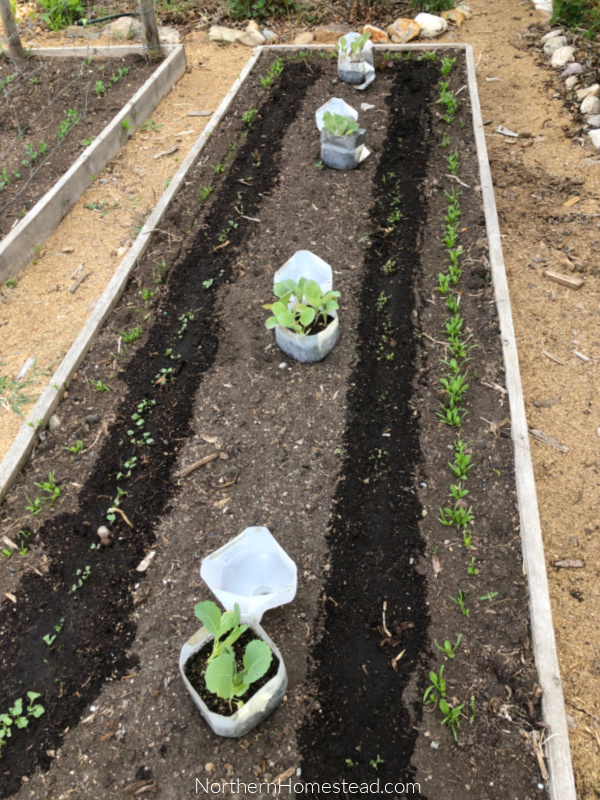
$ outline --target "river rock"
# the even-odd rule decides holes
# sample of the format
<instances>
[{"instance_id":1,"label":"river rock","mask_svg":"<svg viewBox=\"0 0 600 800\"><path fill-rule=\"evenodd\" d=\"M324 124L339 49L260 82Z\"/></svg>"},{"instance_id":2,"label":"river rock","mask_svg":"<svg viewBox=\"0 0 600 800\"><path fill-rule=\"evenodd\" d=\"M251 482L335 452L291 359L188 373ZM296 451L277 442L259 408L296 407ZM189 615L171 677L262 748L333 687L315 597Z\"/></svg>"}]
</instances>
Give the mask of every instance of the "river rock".
<instances>
[{"instance_id":1,"label":"river rock","mask_svg":"<svg viewBox=\"0 0 600 800\"><path fill-rule=\"evenodd\" d=\"M548 40L543 46L543 51L546 56L550 57L559 49L567 44L567 38L563 36L555 36Z\"/></svg>"},{"instance_id":2,"label":"river rock","mask_svg":"<svg viewBox=\"0 0 600 800\"><path fill-rule=\"evenodd\" d=\"M181 37L179 32L174 28L170 26L158 26L159 41L165 44L177 44L181 41Z\"/></svg>"},{"instance_id":3,"label":"river rock","mask_svg":"<svg viewBox=\"0 0 600 800\"><path fill-rule=\"evenodd\" d=\"M389 38L387 33L382 29L372 25L368 24L362 27L362 33L369 31L370 33L370 41L374 44L380 44L389 42Z\"/></svg>"},{"instance_id":4,"label":"river rock","mask_svg":"<svg viewBox=\"0 0 600 800\"><path fill-rule=\"evenodd\" d=\"M292 44L299 45L304 45L311 44L314 40L314 34L310 31L306 31L297 35L294 39Z\"/></svg>"},{"instance_id":5,"label":"river rock","mask_svg":"<svg viewBox=\"0 0 600 800\"><path fill-rule=\"evenodd\" d=\"M586 117L586 120L587 124L594 128L600 128L600 114L593 114L595 115L590 115Z\"/></svg>"},{"instance_id":6,"label":"river rock","mask_svg":"<svg viewBox=\"0 0 600 800\"><path fill-rule=\"evenodd\" d=\"M598 149L600 149L600 130L597 129L589 132L588 135L590 138L594 146Z\"/></svg>"},{"instance_id":7,"label":"river rock","mask_svg":"<svg viewBox=\"0 0 600 800\"><path fill-rule=\"evenodd\" d=\"M550 39L563 34L563 33L562 29L557 29L549 32L543 36L540 40L540 42L542 45L546 43Z\"/></svg>"},{"instance_id":8,"label":"river rock","mask_svg":"<svg viewBox=\"0 0 600 800\"><path fill-rule=\"evenodd\" d=\"M49 418L48 427L50 431L54 431L58 429L61 425L61 419L55 414Z\"/></svg>"},{"instance_id":9,"label":"river rock","mask_svg":"<svg viewBox=\"0 0 600 800\"><path fill-rule=\"evenodd\" d=\"M266 41L272 41L278 38L278 36L276 33L269 29L262 29L262 34Z\"/></svg>"},{"instance_id":10,"label":"river rock","mask_svg":"<svg viewBox=\"0 0 600 800\"><path fill-rule=\"evenodd\" d=\"M266 40L262 34L257 30L248 30L243 33L239 35L237 41L240 43L250 47L254 47L259 46L265 44Z\"/></svg>"},{"instance_id":11,"label":"river rock","mask_svg":"<svg viewBox=\"0 0 600 800\"><path fill-rule=\"evenodd\" d=\"M600 89L600 84L594 84L590 86L577 91L577 99L582 100L591 95L594 96L598 96Z\"/></svg>"},{"instance_id":12,"label":"river rock","mask_svg":"<svg viewBox=\"0 0 600 800\"><path fill-rule=\"evenodd\" d=\"M574 75L567 77L565 83L567 90L571 90L573 88L577 85L579 81L579 77L577 75Z\"/></svg>"},{"instance_id":13,"label":"river rock","mask_svg":"<svg viewBox=\"0 0 600 800\"><path fill-rule=\"evenodd\" d=\"M455 8L445 11L443 11L441 15L444 20L451 22L458 27L462 25L466 19L465 15L463 14L461 10Z\"/></svg>"},{"instance_id":14,"label":"river rock","mask_svg":"<svg viewBox=\"0 0 600 800\"><path fill-rule=\"evenodd\" d=\"M574 60L575 47L570 46L564 46L556 50L552 56L550 64L554 68L559 69L565 67L568 62Z\"/></svg>"},{"instance_id":15,"label":"river rock","mask_svg":"<svg viewBox=\"0 0 600 800\"><path fill-rule=\"evenodd\" d=\"M415 22L421 27L420 36L422 38L435 38L446 32L448 27L448 22L441 17L434 15L422 12L415 17Z\"/></svg>"},{"instance_id":16,"label":"river rock","mask_svg":"<svg viewBox=\"0 0 600 800\"><path fill-rule=\"evenodd\" d=\"M125 16L112 21L101 30L102 35L128 39L135 38L141 39L142 35L142 25L140 19L130 16Z\"/></svg>"},{"instance_id":17,"label":"river rock","mask_svg":"<svg viewBox=\"0 0 600 800\"><path fill-rule=\"evenodd\" d=\"M212 41L221 42L233 43L237 41L241 31L221 26L212 26L209 31L208 36L208 40Z\"/></svg>"},{"instance_id":18,"label":"river rock","mask_svg":"<svg viewBox=\"0 0 600 800\"><path fill-rule=\"evenodd\" d=\"M349 26L333 23L320 26L315 29L314 36L314 42L322 44L337 44L339 38L350 32Z\"/></svg>"},{"instance_id":19,"label":"river rock","mask_svg":"<svg viewBox=\"0 0 600 800\"><path fill-rule=\"evenodd\" d=\"M250 20L247 25L246 27L246 31L260 31L260 29L258 23L254 20Z\"/></svg>"},{"instance_id":20,"label":"river rock","mask_svg":"<svg viewBox=\"0 0 600 800\"><path fill-rule=\"evenodd\" d=\"M472 11L469 5L465 3L460 3L455 6L455 9L459 11L464 15L467 20L471 19L473 15Z\"/></svg>"},{"instance_id":21,"label":"river rock","mask_svg":"<svg viewBox=\"0 0 600 800\"><path fill-rule=\"evenodd\" d=\"M586 114L597 114L600 110L600 100L597 96L593 95L588 95L581 104L580 109L581 113Z\"/></svg>"},{"instance_id":22,"label":"river rock","mask_svg":"<svg viewBox=\"0 0 600 800\"><path fill-rule=\"evenodd\" d=\"M414 20L406 18L398 18L391 25L387 27L387 32L393 43L401 44L409 41L417 37L421 32L421 26Z\"/></svg>"},{"instance_id":23,"label":"river rock","mask_svg":"<svg viewBox=\"0 0 600 800\"><path fill-rule=\"evenodd\" d=\"M564 77L583 73L583 68L581 64L576 62L568 65L564 71L560 74Z\"/></svg>"}]
</instances>

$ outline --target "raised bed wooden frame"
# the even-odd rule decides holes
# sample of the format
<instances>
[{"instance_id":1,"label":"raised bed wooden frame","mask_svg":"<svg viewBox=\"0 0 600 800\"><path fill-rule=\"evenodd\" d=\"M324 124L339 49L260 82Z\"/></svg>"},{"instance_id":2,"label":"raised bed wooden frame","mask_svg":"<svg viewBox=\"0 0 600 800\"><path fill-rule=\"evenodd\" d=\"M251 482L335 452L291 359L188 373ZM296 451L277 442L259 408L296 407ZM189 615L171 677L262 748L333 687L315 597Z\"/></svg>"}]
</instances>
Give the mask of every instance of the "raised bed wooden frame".
<instances>
[{"instance_id":1,"label":"raised bed wooden frame","mask_svg":"<svg viewBox=\"0 0 600 800\"><path fill-rule=\"evenodd\" d=\"M148 117L160 101L170 90L185 70L185 52L182 45L170 45L163 47L167 57L130 100L77 159L70 168L0 243L0 282L16 276L29 262L37 249L42 245L90 184L94 175L99 174L118 151L122 143L124 135L128 138ZM145 53L145 48L140 45L106 47L32 48L29 52L34 56L69 58L85 58L100 59L110 57L119 57ZM121 123L128 118L129 127L125 135Z\"/></svg>"},{"instance_id":2,"label":"raised bed wooden frame","mask_svg":"<svg viewBox=\"0 0 600 800\"><path fill-rule=\"evenodd\" d=\"M410 50L461 49L466 55L468 83L480 174L492 276L499 320L512 424L512 436L515 453L515 468L524 564L528 582L532 643L543 696L542 705L547 732L545 740L549 769L549 793L552 800L576 800L567 724L552 618L542 536L516 343L498 219L476 82L476 70L472 47L467 44L426 43L401 45L376 46L377 50L404 51ZM20 431L0 467L0 500L3 499L34 446L39 428L47 424L72 376L85 356L102 324L121 295L131 271L148 247L150 238L187 174L263 52L289 52L294 50L329 49L321 45L298 46L278 45L257 48L184 161L119 267L78 336ZM121 115L114 121L120 125Z\"/></svg>"}]
</instances>

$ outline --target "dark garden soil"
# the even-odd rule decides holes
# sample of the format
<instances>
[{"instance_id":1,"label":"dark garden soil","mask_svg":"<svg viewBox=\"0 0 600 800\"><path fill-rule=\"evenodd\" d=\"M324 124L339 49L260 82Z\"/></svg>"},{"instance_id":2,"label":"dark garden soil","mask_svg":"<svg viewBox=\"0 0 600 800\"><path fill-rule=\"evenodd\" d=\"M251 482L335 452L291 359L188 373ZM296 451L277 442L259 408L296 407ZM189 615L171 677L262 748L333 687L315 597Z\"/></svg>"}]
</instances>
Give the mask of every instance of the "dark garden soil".
<instances>
[{"instance_id":1,"label":"dark garden soil","mask_svg":"<svg viewBox=\"0 0 600 800\"><path fill-rule=\"evenodd\" d=\"M83 151L86 142L93 140L130 99L155 70L157 65L148 63L141 57L129 56L125 58L89 61L74 58L28 59L22 71L17 71L8 59L0 57L0 145L0 238L4 237L69 168ZM98 209L100 213L111 209Z\"/></svg>"},{"instance_id":2,"label":"dark garden soil","mask_svg":"<svg viewBox=\"0 0 600 800\"><path fill-rule=\"evenodd\" d=\"M33 530L28 557L0 562L0 579L11 595L0 610L0 712L34 689L47 712L9 742L0 763L0 796L38 797L150 791L174 800L194 793L194 779L267 781L283 775L294 780L381 783L369 793L385 795L384 783L419 782L420 792L396 788L390 797L525 799L545 796L535 750L543 728L529 637L500 342L486 258L485 231L468 102L465 91L445 150L438 98L439 60L382 60L375 83L364 95L337 81L334 63L314 53L286 60L283 73L267 91L259 86L272 58L263 59L186 181L134 277L59 408L60 425L41 442L4 507L3 530L14 536L27 522ZM290 680L286 700L273 716L241 741L218 739L208 731L177 676L178 649L199 625L192 606L210 595L198 578L200 559L249 525L266 524L298 566L298 593L292 605L267 612L262 624L282 652ZM331 263L340 300L341 341L324 362L305 366L287 362L264 327L273 274L297 249L310 249ZM460 300L470 352L467 413L460 431L437 422L447 308L434 286L445 267L440 232L452 181L445 156L456 149L460 156L461 244L465 251ZM356 172L322 170L313 112L333 94L356 106L372 104L361 116L372 154ZM471 548L436 520L454 480L448 466L459 433L474 461L466 482L474 515ZM438 708L422 705L430 671L444 665L449 705L464 704L456 744ZM62 496L32 521L23 499L55 469ZM462 635L454 659L447 659L434 645ZM449 81L455 93L466 81L460 53ZM110 524L110 542L99 547L98 526ZM468 616L450 599L464 592ZM186 465L219 454L184 476ZM250 125L241 116L252 107L259 111ZM135 571L151 548L155 560ZM41 638L60 628L51 646ZM95 392L91 378L111 390ZM81 440L81 453L67 452Z\"/></svg>"}]
</instances>

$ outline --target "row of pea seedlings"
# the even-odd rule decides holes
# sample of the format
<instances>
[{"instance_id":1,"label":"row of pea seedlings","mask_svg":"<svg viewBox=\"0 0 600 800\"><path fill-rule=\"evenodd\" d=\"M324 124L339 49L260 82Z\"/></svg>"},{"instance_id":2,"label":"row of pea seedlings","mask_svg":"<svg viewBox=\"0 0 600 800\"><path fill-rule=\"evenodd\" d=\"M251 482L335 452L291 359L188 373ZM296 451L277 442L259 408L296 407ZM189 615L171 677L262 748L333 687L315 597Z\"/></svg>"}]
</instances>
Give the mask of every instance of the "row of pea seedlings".
<instances>
[{"instance_id":1,"label":"row of pea seedlings","mask_svg":"<svg viewBox=\"0 0 600 800\"><path fill-rule=\"evenodd\" d=\"M461 293L456 290L462 274L461 258L463 251L459 241L459 229L461 212L459 200L461 193L455 181L450 191L444 191L447 205L443 228L442 244L446 252L447 271L438 275L437 291L445 298L449 316L445 324L447 357L440 360L448 369L448 373L439 380L448 398L437 415L441 422L459 429L467 412L463 407L464 398L469 387L466 365L473 345L469 345L464 333L464 319L460 312ZM470 494L466 486L467 475L472 466L472 457L467 453L465 444L459 434L454 443L454 463L449 462L454 481L450 484L449 499L454 503L440 509L439 521L446 527L456 526L466 548L471 548L472 536L470 525L474 517L472 508L464 499ZM443 716L441 724L449 727L456 742L465 703L451 706L446 697L447 689L443 664L437 672L429 672L430 683L424 695L424 702L438 707ZM446 81L441 80L439 102L444 108L443 122L449 127L454 121L459 102ZM447 638L442 645L435 641L435 645L450 660L455 658L463 635L459 634L455 642ZM457 179L460 163L459 151L455 150L446 157L449 174ZM458 607L464 616L469 616L465 593L461 589L456 596L450 598ZM444 57L440 70L443 77L449 76L456 59ZM471 696L469 722L473 723L476 716L475 699ZM444 148L450 145L449 133L445 129L441 143ZM477 574L473 556L467 569L470 574Z\"/></svg>"}]
</instances>

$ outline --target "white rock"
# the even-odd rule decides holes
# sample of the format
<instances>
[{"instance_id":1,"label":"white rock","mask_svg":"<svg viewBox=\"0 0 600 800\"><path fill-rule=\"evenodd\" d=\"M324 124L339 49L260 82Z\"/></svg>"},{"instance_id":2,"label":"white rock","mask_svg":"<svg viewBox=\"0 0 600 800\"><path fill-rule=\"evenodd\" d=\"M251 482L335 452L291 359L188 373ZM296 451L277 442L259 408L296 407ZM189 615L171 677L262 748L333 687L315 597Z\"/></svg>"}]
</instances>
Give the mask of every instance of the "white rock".
<instances>
[{"instance_id":1,"label":"white rock","mask_svg":"<svg viewBox=\"0 0 600 800\"><path fill-rule=\"evenodd\" d=\"M246 30L249 31L260 31L260 29L258 23L254 20L250 20L247 25Z\"/></svg>"},{"instance_id":2,"label":"white rock","mask_svg":"<svg viewBox=\"0 0 600 800\"><path fill-rule=\"evenodd\" d=\"M536 9L548 13L553 14L553 4L552 0L540 0L534 4Z\"/></svg>"},{"instance_id":3,"label":"white rock","mask_svg":"<svg viewBox=\"0 0 600 800\"><path fill-rule=\"evenodd\" d=\"M577 75L573 75L568 77L567 76L565 83L567 89L569 90L575 87L578 83L579 79Z\"/></svg>"},{"instance_id":4,"label":"white rock","mask_svg":"<svg viewBox=\"0 0 600 800\"><path fill-rule=\"evenodd\" d=\"M586 120L587 124L594 128L600 128L600 114L594 114L596 115L591 115L586 117Z\"/></svg>"},{"instance_id":5,"label":"white rock","mask_svg":"<svg viewBox=\"0 0 600 800\"><path fill-rule=\"evenodd\" d=\"M61 424L61 419L55 414L49 418L48 427L50 431L53 431L59 428Z\"/></svg>"},{"instance_id":6,"label":"white rock","mask_svg":"<svg viewBox=\"0 0 600 800\"><path fill-rule=\"evenodd\" d=\"M594 84L590 86L577 91L577 99L582 100L590 95L594 96L598 96L600 89L600 84Z\"/></svg>"},{"instance_id":7,"label":"white rock","mask_svg":"<svg viewBox=\"0 0 600 800\"><path fill-rule=\"evenodd\" d=\"M270 41L278 38L277 34L271 30L266 28L262 30L262 34L266 41Z\"/></svg>"},{"instance_id":8,"label":"white rock","mask_svg":"<svg viewBox=\"0 0 600 800\"><path fill-rule=\"evenodd\" d=\"M563 46L554 52L550 63L553 68L563 68L569 62L574 60L575 47L570 46Z\"/></svg>"},{"instance_id":9,"label":"white rock","mask_svg":"<svg viewBox=\"0 0 600 800\"><path fill-rule=\"evenodd\" d=\"M563 34L563 33L562 29L556 29L558 30L553 30L543 36L540 41L541 44L545 44L546 42L552 38Z\"/></svg>"},{"instance_id":10,"label":"white rock","mask_svg":"<svg viewBox=\"0 0 600 800\"><path fill-rule=\"evenodd\" d=\"M266 40L264 36L260 32L256 30L248 30L240 35L237 40L240 43L250 47L254 47L265 44Z\"/></svg>"},{"instance_id":11,"label":"white rock","mask_svg":"<svg viewBox=\"0 0 600 800\"><path fill-rule=\"evenodd\" d=\"M415 18L415 22L421 26L420 38L435 38L445 33L448 27L448 22L439 16L425 13L419 13Z\"/></svg>"},{"instance_id":12,"label":"white rock","mask_svg":"<svg viewBox=\"0 0 600 800\"><path fill-rule=\"evenodd\" d=\"M597 96L593 95L588 95L581 104L580 109L581 113L586 114L597 114L600 110L600 100Z\"/></svg>"},{"instance_id":13,"label":"white rock","mask_svg":"<svg viewBox=\"0 0 600 800\"><path fill-rule=\"evenodd\" d=\"M545 43L543 47L544 54L550 58L556 50L567 45L567 38L563 36L557 36L552 38Z\"/></svg>"},{"instance_id":14,"label":"white rock","mask_svg":"<svg viewBox=\"0 0 600 800\"><path fill-rule=\"evenodd\" d=\"M239 30L232 29L222 26L212 26L209 31L207 39L212 41L233 43L237 41L241 33Z\"/></svg>"},{"instance_id":15,"label":"white rock","mask_svg":"<svg viewBox=\"0 0 600 800\"><path fill-rule=\"evenodd\" d=\"M576 62L568 65L565 70L560 74L564 77L579 74L583 73L583 68L581 64Z\"/></svg>"},{"instance_id":16,"label":"white rock","mask_svg":"<svg viewBox=\"0 0 600 800\"><path fill-rule=\"evenodd\" d=\"M454 7L455 9L461 12L467 19L471 19L473 15L471 8L465 3L460 3Z\"/></svg>"},{"instance_id":17,"label":"white rock","mask_svg":"<svg viewBox=\"0 0 600 800\"><path fill-rule=\"evenodd\" d=\"M97 530L97 534L100 539L108 539L111 537L111 533L109 529L105 526L99 526Z\"/></svg>"},{"instance_id":18,"label":"white rock","mask_svg":"<svg viewBox=\"0 0 600 800\"><path fill-rule=\"evenodd\" d=\"M175 28L168 26L159 26L158 28L159 38L160 42L167 44L177 44L181 41L181 37L179 33Z\"/></svg>"},{"instance_id":19,"label":"white rock","mask_svg":"<svg viewBox=\"0 0 600 800\"><path fill-rule=\"evenodd\" d=\"M588 134L594 146L598 149L600 149L600 129L595 130L591 131Z\"/></svg>"}]
</instances>

